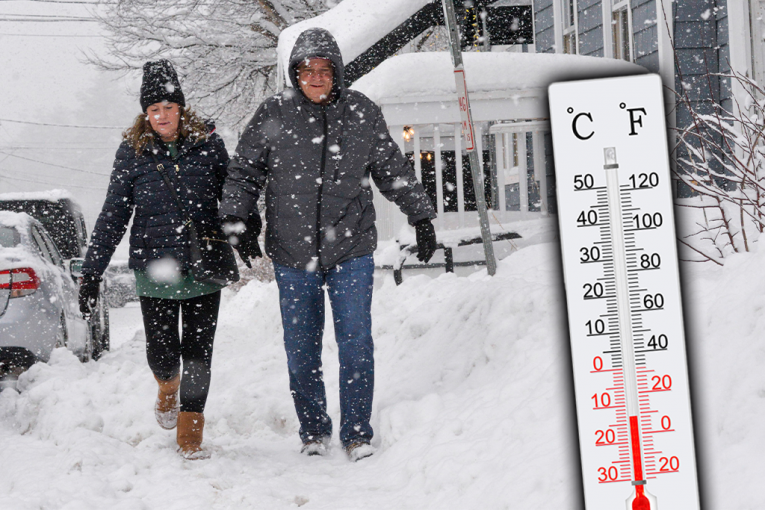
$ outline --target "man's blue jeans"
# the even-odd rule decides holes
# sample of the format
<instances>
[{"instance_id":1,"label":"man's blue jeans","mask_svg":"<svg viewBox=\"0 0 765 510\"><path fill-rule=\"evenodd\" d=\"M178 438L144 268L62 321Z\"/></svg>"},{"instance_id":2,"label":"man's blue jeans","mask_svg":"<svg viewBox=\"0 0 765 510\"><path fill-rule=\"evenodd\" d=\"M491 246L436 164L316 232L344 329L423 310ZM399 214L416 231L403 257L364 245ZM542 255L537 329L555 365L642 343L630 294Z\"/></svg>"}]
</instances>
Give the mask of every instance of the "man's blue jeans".
<instances>
[{"instance_id":1,"label":"man's blue jeans","mask_svg":"<svg viewBox=\"0 0 765 510\"><path fill-rule=\"evenodd\" d=\"M318 440L332 435L332 423L326 411L326 394L323 380L321 356L324 321L324 285L329 292L340 364L341 443L345 446L359 440L368 441L374 436L370 423L373 395L374 375L373 342L371 332L371 308L374 264L372 254L349 260L325 271L307 271L274 264L276 280L279 288L285 347L288 360L290 387L300 424L300 436L303 442Z\"/></svg>"}]
</instances>

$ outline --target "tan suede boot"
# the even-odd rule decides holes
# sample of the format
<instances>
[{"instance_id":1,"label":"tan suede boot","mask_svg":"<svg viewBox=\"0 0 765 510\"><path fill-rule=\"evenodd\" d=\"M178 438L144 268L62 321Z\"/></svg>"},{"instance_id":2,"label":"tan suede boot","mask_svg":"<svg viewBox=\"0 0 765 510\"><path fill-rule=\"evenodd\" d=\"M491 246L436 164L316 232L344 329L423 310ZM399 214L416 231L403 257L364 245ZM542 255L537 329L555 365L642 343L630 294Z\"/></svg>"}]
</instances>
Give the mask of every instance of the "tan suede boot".
<instances>
[{"instance_id":1,"label":"tan suede boot","mask_svg":"<svg viewBox=\"0 0 765 510\"><path fill-rule=\"evenodd\" d=\"M209 458L210 454L201 448L201 444L203 439L204 417L203 413L189 412L180 412L178 416L177 429L177 435L178 451L184 458L193 460Z\"/></svg>"},{"instance_id":2,"label":"tan suede boot","mask_svg":"<svg viewBox=\"0 0 765 510\"><path fill-rule=\"evenodd\" d=\"M179 409L179 402L178 393L181 379L180 374L169 380L161 380L155 376L159 387L157 399L155 403L155 416L158 423L164 429L170 430L176 427Z\"/></svg>"}]
</instances>

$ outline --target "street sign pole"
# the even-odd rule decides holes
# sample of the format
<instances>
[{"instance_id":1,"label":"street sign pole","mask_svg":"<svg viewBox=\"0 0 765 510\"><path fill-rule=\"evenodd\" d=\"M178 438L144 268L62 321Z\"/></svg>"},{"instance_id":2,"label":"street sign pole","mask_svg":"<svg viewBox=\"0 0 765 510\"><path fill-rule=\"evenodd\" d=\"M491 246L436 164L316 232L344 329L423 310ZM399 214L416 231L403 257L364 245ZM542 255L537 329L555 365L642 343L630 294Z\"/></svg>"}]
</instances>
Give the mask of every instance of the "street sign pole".
<instances>
[{"instance_id":1,"label":"street sign pole","mask_svg":"<svg viewBox=\"0 0 765 510\"><path fill-rule=\"evenodd\" d=\"M462 123L462 131L465 141L466 149L468 153L480 224L481 233L487 266L488 274L493 276L496 272L496 264L489 225L484 186L479 164L479 156L475 140L475 136L466 84L464 68L453 0L442 0L448 31L460 112Z\"/></svg>"}]
</instances>

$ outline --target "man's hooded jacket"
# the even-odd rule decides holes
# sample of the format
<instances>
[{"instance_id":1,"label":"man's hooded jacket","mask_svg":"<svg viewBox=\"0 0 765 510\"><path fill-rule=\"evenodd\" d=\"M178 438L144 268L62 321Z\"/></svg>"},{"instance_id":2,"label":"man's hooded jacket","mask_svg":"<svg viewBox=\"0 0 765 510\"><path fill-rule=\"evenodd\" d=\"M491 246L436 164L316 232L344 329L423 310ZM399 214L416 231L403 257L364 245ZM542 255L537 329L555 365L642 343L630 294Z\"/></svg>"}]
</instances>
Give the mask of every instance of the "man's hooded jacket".
<instances>
[{"instance_id":1,"label":"man's hooded jacket","mask_svg":"<svg viewBox=\"0 0 765 510\"><path fill-rule=\"evenodd\" d=\"M384 196L397 204L412 225L423 219L436 217L435 211L423 187L417 180L411 164L392 140L379 107L363 94L343 87L344 66L338 45L329 32L317 28L307 30L299 36L291 54L288 72L293 87L266 100L259 108L245 129L229 166L220 213L245 219L254 210L261 190L266 187L266 252L277 264L302 269L329 269L346 260L372 253L376 249L377 237L370 177ZM296 69L299 63L313 57L328 58L334 66L334 81L331 101L325 105L313 103L301 92Z\"/></svg>"}]
</instances>

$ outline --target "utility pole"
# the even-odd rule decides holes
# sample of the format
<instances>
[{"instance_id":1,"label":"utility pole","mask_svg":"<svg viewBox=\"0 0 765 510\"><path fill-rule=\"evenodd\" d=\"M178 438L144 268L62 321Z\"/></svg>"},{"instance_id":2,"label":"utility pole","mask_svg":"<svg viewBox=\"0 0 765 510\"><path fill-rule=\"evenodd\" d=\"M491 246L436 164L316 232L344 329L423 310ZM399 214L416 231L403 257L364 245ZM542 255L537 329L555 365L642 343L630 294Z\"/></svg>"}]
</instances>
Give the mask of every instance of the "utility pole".
<instances>
[{"instance_id":1,"label":"utility pole","mask_svg":"<svg viewBox=\"0 0 765 510\"><path fill-rule=\"evenodd\" d=\"M485 195L485 190L479 164L479 156L475 140L475 136L466 84L460 41L453 0L442 0L446 23L449 33L450 45L460 113L462 122L462 130L469 159L479 218L481 233L487 266L488 274L492 276L496 273L496 263L489 224Z\"/></svg>"}]
</instances>

